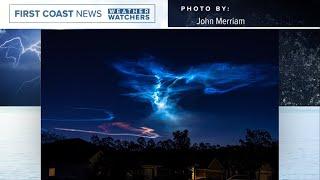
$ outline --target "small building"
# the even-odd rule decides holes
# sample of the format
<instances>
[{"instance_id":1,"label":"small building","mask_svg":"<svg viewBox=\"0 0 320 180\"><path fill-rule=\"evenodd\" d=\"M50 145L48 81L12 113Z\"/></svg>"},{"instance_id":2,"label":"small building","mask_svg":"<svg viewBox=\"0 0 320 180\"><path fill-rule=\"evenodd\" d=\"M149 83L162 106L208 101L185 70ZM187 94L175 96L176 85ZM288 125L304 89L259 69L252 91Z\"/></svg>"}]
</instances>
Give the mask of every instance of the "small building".
<instances>
[{"instance_id":1,"label":"small building","mask_svg":"<svg viewBox=\"0 0 320 180\"><path fill-rule=\"evenodd\" d=\"M92 156L97 152L97 149L89 143L83 140L79 139L69 139L67 140L63 140L59 141L49 144L43 144L42 147L43 152L42 155L42 161L41 172L42 180L62 180L66 179L71 180L87 180L89 173L89 161Z\"/></svg>"},{"instance_id":2,"label":"small building","mask_svg":"<svg viewBox=\"0 0 320 180\"><path fill-rule=\"evenodd\" d=\"M256 172L256 179L259 180L271 180L276 178L273 178L273 172L271 166L268 164L263 164Z\"/></svg>"},{"instance_id":3,"label":"small building","mask_svg":"<svg viewBox=\"0 0 320 180\"><path fill-rule=\"evenodd\" d=\"M142 165L139 167L128 169L126 171L126 178L124 178L128 180L135 179L148 180L152 180L156 178L158 178L158 173L160 166L156 165Z\"/></svg>"},{"instance_id":4,"label":"small building","mask_svg":"<svg viewBox=\"0 0 320 180\"><path fill-rule=\"evenodd\" d=\"M143 172L144 180L151 180L158 176L158 168L161 166L153 165L143 165L142 168L143 168Z\"/></svg>"},{"instance_id":5,"label":"small building","mask_svg":"<svg viewBox=\"0 0 320 180\"><path fill-rule=\"evenodd\" d=\"M222 165L217 159L213 159L206 168L199 168L193 167L192 170L192 180L202 179L219 180L223 180L224 176L224 169Z\"/></svg>"}]
</instances>

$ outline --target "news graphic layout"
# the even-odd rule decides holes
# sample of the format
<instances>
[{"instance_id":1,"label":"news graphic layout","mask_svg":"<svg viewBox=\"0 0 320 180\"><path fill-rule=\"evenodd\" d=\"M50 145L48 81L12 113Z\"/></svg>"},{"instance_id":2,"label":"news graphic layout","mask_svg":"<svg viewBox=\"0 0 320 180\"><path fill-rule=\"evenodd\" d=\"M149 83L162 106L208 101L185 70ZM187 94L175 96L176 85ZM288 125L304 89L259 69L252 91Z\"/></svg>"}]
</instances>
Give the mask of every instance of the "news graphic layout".
<instances>
[{"instance_id":1,"label":"news graphic layout","mask_svg":"<svg viewBox=\"0 0 320 180\"><path fill-rule=\"evenodd\" d=\"M260 177L278 179L278 80L278 46L278 32L269 30L217 31L187 30L118 30L66 30L58 31L46 30L42 31L42 56L45 60L42 65L42 179L56 178L61 179L69 177L88 179L125 179L129 178L164 179L200 179L204 177L225 179L239 175L248 178ZM264 173L259 173L259 169L263 169ZM217 173L211 174L212 169Z\"/></svg>"},{"instance_id":2,"label":"news graphic layout","mask_svg":"<svg viewBox=\"0 0 320 180\"><path fill-rule=\"evenodd\" d=\"M24 29L8 30L2 29L0 32L0 82L1 86L0 91L0 106L40 106L40 80L41 58L41 37L40 30L22 30Z\"/></svg>"},{"instance_id":3,"label":"news graphic layout","mask_svg":"<svg viewBox=\"0 0 320 180\"><path fill-rule=\"evenodd\" d=\"M0 180L299 180L320 180L320 0L314 0L145 0L0 0Z\"/></svg>"}]
</instances>

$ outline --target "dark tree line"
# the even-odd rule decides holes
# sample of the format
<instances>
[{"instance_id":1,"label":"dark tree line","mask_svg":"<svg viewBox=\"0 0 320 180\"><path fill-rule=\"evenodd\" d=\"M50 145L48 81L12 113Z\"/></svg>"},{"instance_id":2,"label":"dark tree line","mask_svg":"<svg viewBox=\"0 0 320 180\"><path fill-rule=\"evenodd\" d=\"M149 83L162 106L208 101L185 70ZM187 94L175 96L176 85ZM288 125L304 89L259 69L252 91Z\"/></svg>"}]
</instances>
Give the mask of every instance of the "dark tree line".
<instances>
[{"instance_id":1,"label":"dark tree line","mask_svg":"<svg viewBox=\"0 0 320 180\"><path fill-rule=\"evenodd\" d=\"M91 142L85 142L87 148L93 148L96 153L93 157L90 155L90 179L107 179L113 177L110 179L125 179L127 173L139 169L140 165L149 163L154 164L161 165L166 168L170 169L170 172L186 172L181 174L171 174L174 180L176 176L190 177L189 167L192 165L203 169L203 162L211 161L213 159L217 159L222 165L225 171L225 176L228 177L236 172L244 174L248 174L254 179L256 171L264 164L269 164L273 169L274 174L277 175L278 169L278 143L272 139L271 135L267 131L261 130L251 130L247 129L245 133L244 138L239 140L239 145L228 145L222 146L203 142L191 143L188 130L178 131L172 132L172 139L161 140L157 141L140 137L133 141L114 139L111 137L100 137L94 134L91 138ZM51 156L58 152L59 157L70 156L65 151L76 153L80 152L71 150L74 145L74 141L68 141L65 137L54 134L55 133L42 132L43 154L51 152ZM86 156L84 152L75 157ZM45 157L51 157L49 154Z\"/></svg>"},{"instance_id":2,"label":"dark tree line","mask_svg":"<svg viewBox=\"0 0 320 180\"><path fill-rule=\"evenodd\" d=\"M156 142L152 139L148 139L141 137L135 141L121 140L118 139L116 140L111 137L105 137L101 138L97 135L93 135L90 140L95 145L99 147L107 150L124 151L147 151L152 150L171 151L175 150L182 151L188 150L201 151L205 151L214 150L222 147L218 144L215 145L210 143L202 142L191 144L191 141L189 137L189 130L184 130L182 131L176 131L172 133L173 138ZM272 147L276 142L272 138L269 132L262 130L253 130L247 129L246 131L245 138L239 140L240 146L246 147L257 148ZM65 137L51 132L43 132L41 137L43 145L44 144L66 139ZM230 147L228 144L226 147Z\"/></svg>"},{"instance_id":3,"label":"dark tree line","mask_svg":"<svg viewBox=\"0 0 320 180\"><path fill-rule=\"evenodd\" d=\"M233 174L237 172L241 174L247 174L254 179L256 173L262 165L266 163L272 166L275 176L278 170L278 146L277 142L272 139L271 135L267 131L261 130L251 130L247 129L244 138L239 140L239 145L229 145L223 146L202 142L191 144L188 130L180 131L176 131L172 133L173 138L156 142L152 139L139 138L135 141L125 141L115 140L110 137L100 138L97 136L92 136L91 140L93 144L104 150L105 154L101 156L99 160L93 164L96 169L106 168L109 163L108 159L111 152L125 152L119 156L126 154L134 154L134 156L138 157L140 152L143 157L138 158L139 160L144 159L148 159L148 155L152 154L151 158L157 158L156 162L161 161L161 158L166 159L176 159L171 161L170 162L170 168L177 170L186 168L186 164L198 163L204 160L218 159L225 169L227 174ZM126 163L119 165L118 169L127 169L126 165L131 165L131 163ZM188 179L189 175L183 179ZM110 163L114 165L114 161ZM100 168L96 168L97 165Z\"/></svg>"},{"instance_id":4,"label":"dark tree line","mask_svg":"<svg viewBox=\"0 0 320 180\"><path fill-rule=\"evenodd\" d=\"M189 130L184 130L182 131L176 131L172 133L173 137L172 139L162 140L157 142L152 139L148 139L141 137L134 141L122 140L115 140L111 137L105 137L101 138L95 134L91 138L91 142L97 146L106 150L123 151L189 151L187 150L196 151L206 151L215 150L219 148L222 148L219 144L215 145L208 143L203 142L191 144L191 141L189 137ZM240 146L244 147L257 148L261 148L270 147L276 143L272 139L271 135L267 131L261 130L249 130L249 128L246 132L245 138L239 140ZM225 147L230 147L229 145Z\"/></svg>"},{"instance_id":5,"label":"dark tree line","mask_svg":"<svg viewBox=\"0 0 320 180\"><path fill-rule=\"evenodd\" d=\"M41 134L41 143L44 144L52 143L57 141L64 140L65 138L64 136L60 135L57 134L52 132L46 131L42 131Z\"/></svg>"}]
</instances>

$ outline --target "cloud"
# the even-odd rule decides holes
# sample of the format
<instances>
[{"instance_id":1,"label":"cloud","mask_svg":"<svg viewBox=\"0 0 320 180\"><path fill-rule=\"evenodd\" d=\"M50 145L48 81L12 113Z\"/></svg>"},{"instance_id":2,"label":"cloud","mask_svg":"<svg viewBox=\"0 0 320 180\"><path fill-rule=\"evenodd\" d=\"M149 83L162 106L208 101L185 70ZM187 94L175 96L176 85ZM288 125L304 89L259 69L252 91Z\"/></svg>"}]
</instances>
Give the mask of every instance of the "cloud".
<instances>
[{"instance_id":1,"label":"cloud","mask_svg":"<svg viewBox=\"0 0 320 180\"><path fill-rule=\"evenodd\" d=\"M136 137L151 138L151 139L160 137L159 134L156 133L154 129L147 127L141 127L139 128L133 127L127 123L123 122L114 122L112 123L105 123L101 125L98 126L99 129L101 129L101 131L87 130L80 129L64 128L53 128L56 130L73 132L88 133L93 134L97 134L111 136L131 136ZM112 132L114 129L114 127L119 129L123 131L124 132L118 133Z\"/></svg>"},{"instance_id":2,"label":"cloud","mask_svg":"<svg viewBox=\"0 0 320 180\"><path fill-rule=\"evenodd\" d=\"M115 127L116 128L118 128L134 134L138 136L143 136L151 138L155 138L160 137L156 132L155 134L155 130L151 128L142 126L143 127L135 128L137 127L133 127L129 124L125 122L114 122L110 123L105 123L101 125L98 126L98 128L102 130L104 132L109 132L110 130L111 129Z\"/></svg>"},{"instance_id":3,"label":"cloud","mask_svg":"<svg viewBox=\"0 0 320 180\"><path fill-rule=\"evenodd\" d=\"M241 88L260 87L268 86L277 84L277 68L270 65L257 65L249 64L241 65L229 63L218 63L204 64L188 68L188 69L183 72L174 72L169 70L165 67L151 60L142 60L144 61L132 62L123 62L117 63L113 66L127 78L123 81L123 85L130 89L131 92L124 94L137 100L149 103L153 109L153 114L162 119L176 120L176 115L181 108L177 105L182 95L188 92L198 90L204 95L215 95L228 93L232 91L235 91Z\"/></svg>"}]
</instances>

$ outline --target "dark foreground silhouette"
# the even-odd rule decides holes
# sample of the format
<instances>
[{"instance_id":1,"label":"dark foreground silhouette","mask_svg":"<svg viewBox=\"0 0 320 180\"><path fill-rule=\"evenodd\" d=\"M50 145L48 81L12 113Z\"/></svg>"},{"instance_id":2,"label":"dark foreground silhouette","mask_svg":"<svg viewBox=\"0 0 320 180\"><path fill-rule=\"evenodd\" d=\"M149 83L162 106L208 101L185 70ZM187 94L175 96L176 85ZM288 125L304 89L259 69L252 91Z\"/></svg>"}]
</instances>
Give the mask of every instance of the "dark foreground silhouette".
<instances>
[{"instance_id":1,"label":"dark foreground silhouette","mask_svg":"<svg viewBox=\"0 0 320 180\"><path fill-rule=\"evenodd\" d=\"M196 143L191 145L187 130L173 132L173 139L155 142L154 140L146 140L143 138L139 138L135 141L125 141L115 140L110 137L102 138L95 136L91 136L91 143L80 139L66 139L57 135L48 133L42 133L42 179L45 180L103 180L107 179L118 180L148 180L177 179L185 180L206 179L211 180L234 179L267 180L278 179L278 143L272 140L271 136L268 132L260 130L246 130L245 139L240 140L238 145L229 145L225 146L213 145L206 143Z\"/></svg>"}]
</instances>

